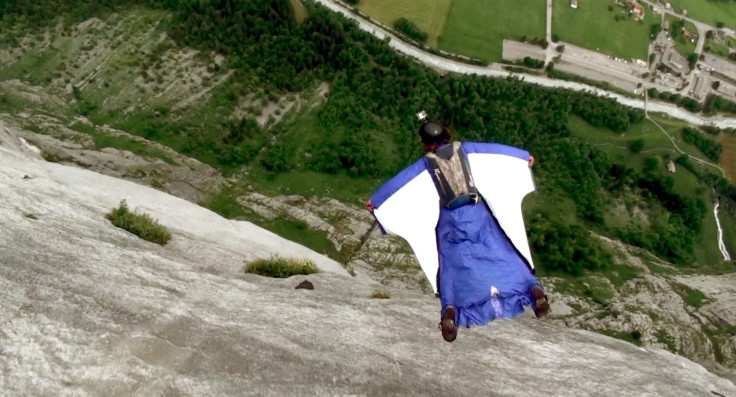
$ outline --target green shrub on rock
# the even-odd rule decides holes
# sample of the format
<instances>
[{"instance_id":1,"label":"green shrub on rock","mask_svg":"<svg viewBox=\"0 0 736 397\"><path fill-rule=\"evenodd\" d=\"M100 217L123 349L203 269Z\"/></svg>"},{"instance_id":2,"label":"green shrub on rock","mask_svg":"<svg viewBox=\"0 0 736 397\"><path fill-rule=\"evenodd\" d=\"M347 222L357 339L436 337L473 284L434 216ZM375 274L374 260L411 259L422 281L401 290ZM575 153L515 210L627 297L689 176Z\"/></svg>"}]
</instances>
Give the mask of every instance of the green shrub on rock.
<instances>
[{"instance_id":1,"label":"green shrub on rock","mask_svg":"<svg viewBox=\"0 0 736 397\"><path fill-rule=\"evenodd\" d=\"M314 263L307 260L288 258L284 258L276 256L269 259L259 259L249 263L244 268L244 272L268 277L279 278L287 278L296 275L307 275L315 273L319 271Z\"/></svg>"},{"instance_id":2,"label":"green shrub on rock","mask_svg":"<svg viewBox=\"0 0 736 397\"><path fill-rule=\"evenodd\" d=\"M144 239L163 246L171 240L171 235L167 228L161 225L148 214L140 214L133 212L128 208L126 200L122 200L119 207L113 209L106 217L114 225L130 232Z\"/></svg>"}]
</instances>

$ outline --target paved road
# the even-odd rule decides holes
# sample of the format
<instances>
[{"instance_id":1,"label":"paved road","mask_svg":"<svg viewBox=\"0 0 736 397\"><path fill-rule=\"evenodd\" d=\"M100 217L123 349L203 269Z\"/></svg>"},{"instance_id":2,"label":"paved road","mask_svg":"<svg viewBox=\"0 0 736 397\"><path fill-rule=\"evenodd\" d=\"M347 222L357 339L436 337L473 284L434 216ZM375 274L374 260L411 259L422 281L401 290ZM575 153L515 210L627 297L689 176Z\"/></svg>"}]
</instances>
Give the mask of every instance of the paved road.
<instances>
[{"instance_id":1,"label":"paved road","mask_svg":"<svg viewBox=\"0 0 736 397\"><path fill-rule=\"evenodd\" d=\"M545 61L547 51L538 45L537 45L510 40L503 40L502 52L504 60L513 61L523 60L526 56L536 60Z\"/></svg>"},{"instance_id":2,"label":"paved road","mask_svg":"<svg viewBox=\"0 0 736 397\"><path fill-rule=\"evenodd\" d=\"M700 57L703 51L706 34L711 27L708 25L701 23L695 25L698 31L698 41L696 45L695 53ZM695 90L696 81L697 81L696 73L692 73L689 79L688 92ZM697 65L701 62L698 60L693 66L693 70L697 70Z\"/></svg>"},{"instance_id":3,"label":"paved road","mask_svg":"<svg viewBox=\"0 0 736 397\"><path fill-rule=\"evenodd\" d=\"M698 55L702 54L706 37L707 30L702 30L698 27L698 41L696 45L695 53L700 54Z\"/></svg>"},{"instance_id":4,"label":"paved road","mask_svg":"<svg viewBox=\"0 0 736 397\"><path fill-rule=\"evenodd\" d=\"M661 5L656 3L649 0L642 0L640 1L652 7L656 7L664 11L662 12L664 13L675 16L679 18L692 23L695 25L699 32L703 31L703 33L709 30L717 30L716 27L691 18L675 12L671 9L666 9Z\"/></svg>"},{"instance_id":5,"label":"paved road","mask_svg":"<svg viewBox=\"0 0 736 397\"><path fill-rule=\"evenodd\" d=\"M564 43L565 49L559 61L555 63L555 69L568 72L594 80L603 81L608 82L614 86L633 92L637 89L637 85L645 81L640 77L647 69L643 66L639 66L633 63L628 63L622 60L615 58L568 43Z\"/></svg>"},{"instance_id":6,"label":"paved road","mask_svg":"<svg viewBox=\"0 0 736 397\"><path fill-rule=\"evenodd\" d=\"M672 104L656 101L648 101L645 106L645 101L624 96L581 83L553 79L541 76L527 75L505 71L495 65L483 66L470 65L431 54L403 41L384 29L360 17L341 5L331 0L313 0L316 2L355 21L361 29L372 34L380 39L390 39L389 45L396 50L430 67L442 72L452 72L462 74L474 74L492 77L507 77L513 75L518 76L525 81L542 86L569 89L577 91L586 91L599 96L609 97L624 105L642 109L646 107L648 112L664 113L674 118L682 120L694 125L712 124L721 128L736 128L736 118L728 117L708 117L691 113Z\"/></svg>"}]
</instances>

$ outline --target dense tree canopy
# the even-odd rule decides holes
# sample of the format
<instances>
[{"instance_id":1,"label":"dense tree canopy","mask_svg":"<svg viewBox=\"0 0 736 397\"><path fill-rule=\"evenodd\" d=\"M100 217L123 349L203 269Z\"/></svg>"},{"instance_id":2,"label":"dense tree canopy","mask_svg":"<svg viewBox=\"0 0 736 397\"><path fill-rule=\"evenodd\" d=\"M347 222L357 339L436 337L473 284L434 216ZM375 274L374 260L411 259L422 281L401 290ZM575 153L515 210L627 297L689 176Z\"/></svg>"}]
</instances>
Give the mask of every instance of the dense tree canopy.
<instances>
[{"instance_id":1,"label":"dense tree canopy","mask_svg":"<svg viewBox=\"0 0 736 397\"><path fill-rule=\"evenodd\" d=\"M79 18L112 11L126 3L171 9L175 16L168 25L169 35L179 44L226 55L226 67L234 71L231 84L253 77L263 92L280 93L298 92L325 80L330 84L329 100L318 110L317 122L324 134L304 151L299 151L290 139L268 139L266 132L250 119L230 121L221 126L225 132L215 141L189 127L151 116L144 129L135 132L155 140L167 134L189 136L179 149L217 166L257 165L274 174L300 169L327 173L344 172L351 177L388 177L422 155L415 134L415 113L422 109L450 126L457 139L498 142L523 147L540 158L536 176L545 189L573 202L576 216L583 224L601 233L616 236L678 262L687 262L693 246L691 232L699 233L705 211L704 203L677 194L669 181L655 176L656 163L642 175L623 165L613 164L603 152L570 134L568 124L571 116L579 117L591 125L622 133L645 118L643 112L587 93L550 89L522 82L515 78L495 79L472 75L441 75L395 53L386 43L361 31L350 21L308 2L308 17L299 24L286 0L208 0L48 1L42 6L27 0L0 3L2 18L20 18L36 24L46 24L67 7ZM588 232L576 225L565 224L551 212L539 212L546 215L530 224L531 242L543 268L578 274L584 269L596 269L601 254ZM603 224L608 195L615 197L628 190L640 192L673 215L654 219L651 225L632 224L613 230ZM723 194L733 197L733 187L725 181L713 181ZM274 127L268 134L286 134L285 127ZM236 101L241 94L233 90L225 100ZM714 100L712 108L728 106Z\"/></svg>"},{"instance_id":2,"label":"dense tree canopy","mask_svg":"<svg viewBox=\"0 0 736 397\"><path fill-rule=\"evenodd\" d=\"M690 128L684 128L682 131L683 140L694 145L704 154L713 161L717 162L720 158L722 150L722 145L716 141L709 138L696 129Z\"/></svg>"}]
</instances>

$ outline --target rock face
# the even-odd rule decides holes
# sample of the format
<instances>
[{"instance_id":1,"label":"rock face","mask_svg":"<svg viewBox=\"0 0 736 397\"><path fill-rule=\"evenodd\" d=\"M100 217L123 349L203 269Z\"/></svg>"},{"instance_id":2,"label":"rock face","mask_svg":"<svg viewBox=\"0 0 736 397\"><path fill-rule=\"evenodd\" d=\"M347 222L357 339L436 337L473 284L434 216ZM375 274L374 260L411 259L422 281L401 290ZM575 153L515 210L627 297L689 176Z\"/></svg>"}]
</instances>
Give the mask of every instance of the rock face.
<instances>
[{"instance_id":1,"label":"rock face","mask_svg":"<svg viewBox=\"0 0 736 397\"><path fill-rule=\"evenodd\" d=\"M708 322L700 320L697 309L688 307L681 296L674 290L672 281L664 277L648 274L630 281L621 287L605 309L603 313L599 310L591 310L587 313L569 317L564 320L570 327L592 330L614 331L620 334L637 335L637 339L645 346L656 346L672 351L700 362L715 370L714 347L707 333Z\"/></svg>"},{"instance_id":2,"label":"rock face","mask_svg":"<svg viewBox=\"0 0 736 397\"><path fill-rule=\"evenodd\" d=\"M316 197L308 199L298 195L271 197L255 192L238 197L239 203L265 218L272 219L283 216L306 223L310 229L325 233L337 251L354 251L360 247L370 231L373 218L367 211L358 211L353 207L333 199Z\"/></svg>"},{"instance_id":3,"label":"rock face","mask_svg":"<svg viewBox=\"0 0 736 397\"><path fill-rule=\"evenodd\" d=\"M706 275L681 276L674 277L679 283L702 292L707 299L702 306L691 312L692 316L698 320L708 332L711 340L715 342L714 355L731 368L736 367L736 274L714 276ZM730 380L736 379L736 371L730 370Z\"/></svg>"},{"instance_id":4,"label":"rock face","mask_svg":"<svg viewBox=\"0 0 736 397\"><path fill-rule=\"evenodd\" d=\"M704 276L673 276L663 273L654 273L636 256L628 252L634 248L600 237L615 251L619 252L626 266L637 269L641 275L617 287L604 280L612 297L604 305L563 292L558 287L561 281L554 278L541 278L550 293L552 309L551 321L573 328L607 333L636 339L642 346L662 348L699 362L710 370L735 381L736 319L736 275ZM401 238L381 235L380 228L372 226L373 218L363 209L322 198L307 198L296 196L268 197L257 192L240 197L240 203L265 217L288 216L306 223L311 229L322 231L328 235L337 249L346 249L349 269L358 277L376 281L392 290L408 290L422 292L429 295L432 291L409 246ZM704 306L699 307L690 305L683 296L686 287L702 292L706 297ZM657 263L659 267L667 268L667 263Z\"/></svg>"},{"instance_id":5,"label":"rock face","mask_svg":"<svg viewBox=\"0 0 736 397\"><path fill-rule=\"evenodd\" d=\"M52 156L55 162L70 164L104 174L145 184L179 197L196 203L206 198L208 194L218 190L227 183L217 170L194 159L184 156L165 146L127 133L103 126L93 126L83 118L79 118L73 123L92 129L98 129L97 136L103 136L107 139L123 139L146 148L147 156L140 155L110 147L97 148L93 137L65 126L58 120L48 116L28 115L12 118L0 116L0 131L6 135L8 143L27 151L32 147L37 147L38 151L30 149L39 155ZM34 133L19 127L17 120L34 125L44 133ZM32 146L24 145L14 138L22 138Z\"/></svg>"},{"instance_id":6,"label":"rock face","mask_svg":"<svg viewBox=\"0 0 736 397\"><path fill-rule=\"evenodd\" d=\"M312 290L314 289L314 285L308 280L304 280L298 284L295 288L296 289L305 289Z\"/></svg>"},{"instance_id":7,"label":"rock face","mask_svg":"<svg viewBox=\"0 0 736 397\"><path fill-rule=\"evenodd\" d=\"M370 213L362 208L356 208L333 199L314 197L288 196L268 197L255 191L238 197L239 204L266 218L271 219L284 216L305 223L310 229L323 232L345 260L348 269L359 277L365 276L374 280L378 280L381 284L399 289L410 289L429 293L432 289L419 266L410 247L404 240L395 236L384 236Z\"/></svg>"},{"instance_id":8,"label":"rock face","mask_svg":"<svg viewBox=\"0 0 736 397\"><path fill-rule=\"evenodd\" d=\"M368 277L351 277L338 263L245 222L228 221L192 203L143 186L84 170L42 161L32 149L13 143L3 134L0 155L0 323L0 388L7 395L520 395L544 393L553 396L736 395L735 384L682 357L656 348L642 348L592 332L569 329L550 321L538 321L531 314L462 331L454 344L444 343L437 328L438 304L434 297L407 289L394 292L390 300L370 299L377 284ZM294 290L295 279L271 279L241 273L243 261L273 255L291 256L314 261L323 272L309 278L320 286L312 291ZM172 232L172 241L162 248L111 225L103 216L124 197L131 207L149 213Z\"/></svg>"}]
</instances>

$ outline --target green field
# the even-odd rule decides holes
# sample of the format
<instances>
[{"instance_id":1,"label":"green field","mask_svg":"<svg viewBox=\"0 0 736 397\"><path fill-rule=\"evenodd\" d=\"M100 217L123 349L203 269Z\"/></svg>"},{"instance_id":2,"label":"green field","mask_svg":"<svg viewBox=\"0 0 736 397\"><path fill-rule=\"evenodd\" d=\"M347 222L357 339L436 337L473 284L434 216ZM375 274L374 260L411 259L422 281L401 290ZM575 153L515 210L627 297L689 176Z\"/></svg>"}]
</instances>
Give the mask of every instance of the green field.
<instances>
[{"instance_id":1,"label":"green field","mask_svg":"<svg viewBox=\"0 0 736 397\"><path fill-rule=\"evenodd\" d=\"M660 155L669 154L674 156L672 143L653 123L646 121L633 125L624 134L616 134L607 129L592 127L581 119L573 117L570 121L570 128L573 134L582 138L604 152L615 162L625 164L640 173L644 167L644 160L648 157L655 154ZM642 150L633 156L628 146L637 139L644 139L644 145Z\"/></svg>"},{"instance_id":2,"label":"green field","mask_svg":"<svg viewBox=\"0 0 736 397\"><path fill-rule=\"evenodd\" d=\"M713 212L714 201L709 189L692 173L684 167L676 166L677 172L673 175L665 170L666 163L679 157L679 153L675 152L671 142L653 122L647 120L633 125L623 134L617 134L605 129L591 126L580 118L571 117L569 127L574 135L584 139L607 154L613 162L630 167L640 173L643 172L645 159L656 158L660 160L659 174L666 176L672 175L674 182L674 189L677 193L693 198L698 198L704 202L707 208L702 225L702 229L695 252L696 266L711 265L720 262L722 258L717 247L717 229ZM653 116L653 118L674 138L678 146L689 155L700 158L705 158L696 148L680 140L680 132L687 124L680 121ZM631 220L619 211L615 211L606 215L606 225L622 228ZM634 141L642 138L644 145L639 153L632 153L628 146Z\"/></svg>"},{"instance_id":3,"label":"green field","mask_svg":"<svg viewBox=\"0 0 736 397\"><path fill-rule=\"evenodd\" d=\"M724 40L710 39L706 39L706 42L704 48L707 51L725 58L729 56L729 54L732 50L736 50L736 38L728 37Z\"/></svg>"},{"instance_id":4,"label":"green field","mask_svg":"<svg viewBox=\"0 0 736 397\"><path fill-rule=\"evenodd\" d=\"M358 9L373 18L389 26L393 27L394 22L399 18L403 17L415 23L420 29L428 34L428 39L427 43L430 47L437 48L438 39L444 28L445 24L452 0L361 0L358 5Z\"/></svg>"},{"instance_id":5,"label":"green field","mask_svg":"<svg viewBox=\"0 0 736 397\"><path fill-rule=\"evenodd\" d=\"M524 36L529 39L537 38L543 40L545 36L546 17L545 0L496 0L492 1L472 0L454 0L450 9L444 31L439 39L439 49L487 61L500 61L502 57L502 40L506 38L511 39L519 39Z\"/></svg>"},{"instance_id":6,"label":"green field","mask_svg":"<svg viewBox=\"0 0 736 397\"><path fill-rule=\"evenodd\" d=\"M691 39L687 39L683 34L682 30L676 31L672 28L679 19L679 18L671 15L667 15L666 18L670 26L670 34L673 39L676 50L681 54L685 56L695 52L697 40L697 35L698 31L693 23L688 21L684 21L684 28L688 30L693 35Z\"/></svg>"},{"instance_id":7,"label":"green field","mask_svg":"<svg viewBox=\"0 0 736 397\"><path fill-rule=\"evenodd\" d=\"M719 56L726 58L730 52L728 47L724 45L719 42L711 40L707 40L705 45L704 50Z\"/></svg>"},{"instance_id":8,"label":"green field","mask_svg":"<svg viewBox=\"0 0 736 397\"><path fill-rule=\"evenodd\" d=\"M658 114L649 116L662 126L675 141L678 147L685 152L688 156L706 161L709 163L715 163L706 157L695 145L685 142L682 138L681 132L684 127L694 127L681 120L673 119L667 116ZM703 169L714 174L721 175L723 174L714 166L705 166Z\"/></svg>"},{"instance_id":9,"label":"green field","mask_svg":"<svg viewBox=\"0 0 736 397\"><path fill-rule=\"evenodd\" d=\"M687 10L687 16L694 19L714 26L720 21L732 29L736 29L736 2L729 1L725 2L706 0L668 0L676 12L680 13L683 9Z\"/></svg>"},{"instance_id":10,"label":"green field","mask_svg":"<svg viewBox=\"0 0 736 397\"><path fill-rule=\"evenodd\" d=\"M723 211L721 206L719 213L719 216L721 225L724 235L724 241L727 247L732 258L732 260L736 260L736 229L733 224L736 223L736 218L727 211Z\"/></svg>"},{"instance_id":11,"label":"green field","mask_svg":"<svg viewBox=\"0 0 736 397\"><path fill-rule=\"evenodd\" d=\"M617 6L613 0L596 0L592 1L580 1L577 9L570 8L570 1L553 1L553 21L552 25L553 33L563 41L567 42L610 55L627 59L647 59L648 47L652 25L660 23L660 18L653 13L649 8L645 6L645 17L643 21L639 22L624 14L624 8ZM618 15L619 21L615 21Z\"/></svg>"},{"instance_id":12,"label":"green field","mask_svg":"<svg viewBox=\"0 0 736 397\"><path fill-rule=\"evenodd\" d=\"M736 183L736 135L722 134L721 135L719 140L722 145L723 149L719 164L724 168L731 183Z\"/></svg>"}]
</instances>

